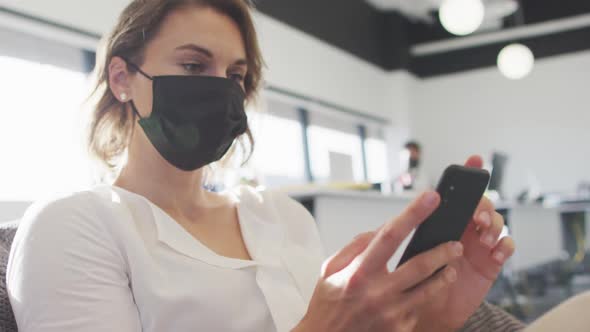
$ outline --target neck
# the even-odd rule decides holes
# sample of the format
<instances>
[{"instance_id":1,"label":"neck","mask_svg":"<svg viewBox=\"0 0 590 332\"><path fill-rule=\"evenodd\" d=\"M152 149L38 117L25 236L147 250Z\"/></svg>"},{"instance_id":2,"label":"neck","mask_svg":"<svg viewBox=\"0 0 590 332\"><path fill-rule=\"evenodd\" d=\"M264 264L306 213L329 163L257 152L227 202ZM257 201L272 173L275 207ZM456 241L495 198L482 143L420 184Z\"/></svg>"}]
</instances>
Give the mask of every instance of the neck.
<instances>
[{"instance_id":1,"label":"neck","mask_svg":"<svg viewBox=\"0 0 590 332\"><path fill-rule=\"evenodd\" d=\"M130 148L128 161L115 181L114 185L143 196L167 212L185 215L190 214L201 208L212 206L211 197L203 187L204 169L188 172L180 170L171 165L158 155L153 153L144 155L131 155L134 150Z\"/></svg>"},{"instance_id":2,"label":"neck","mask_svg":"<svg viewBox=\"0 0 590 332\"><path fill-rule=\"evenodd\" d=\"M204 168L193 171L183 171L173 166L164 159L146 137L142 139L140 135L144 135L142 130L134 130L128 149L128 156L127 161L114 183L114 185L143 196L171 215L178 216L189 216L197 214L206 209L217 208L233 203L222 196L213 194L203 188L203 182L205 174Z\"/></svg>"}]
</instances>

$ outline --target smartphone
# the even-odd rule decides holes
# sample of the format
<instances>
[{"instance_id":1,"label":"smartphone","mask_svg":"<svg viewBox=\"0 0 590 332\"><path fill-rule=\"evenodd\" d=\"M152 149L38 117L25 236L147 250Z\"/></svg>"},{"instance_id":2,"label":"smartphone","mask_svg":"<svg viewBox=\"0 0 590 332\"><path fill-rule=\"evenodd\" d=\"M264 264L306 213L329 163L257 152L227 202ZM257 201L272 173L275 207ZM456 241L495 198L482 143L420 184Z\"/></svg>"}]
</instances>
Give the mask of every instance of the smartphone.
<instances>
[{"instance_id":1,"label":"smartphone","mask_svg":"<svg viewBox=\"0 0 590 332\"><path fill-rule=\"evenodd\" d=\"M454 165L447 168L443 174L437 187L437 191L441 197L440 205L416 230L401 259L397 266L399 267L407 261L419 254L432 249L442 244L453 241L459 241L466 229L490 181L490 173L485 170Z\"/></svg>"}]
</instances>

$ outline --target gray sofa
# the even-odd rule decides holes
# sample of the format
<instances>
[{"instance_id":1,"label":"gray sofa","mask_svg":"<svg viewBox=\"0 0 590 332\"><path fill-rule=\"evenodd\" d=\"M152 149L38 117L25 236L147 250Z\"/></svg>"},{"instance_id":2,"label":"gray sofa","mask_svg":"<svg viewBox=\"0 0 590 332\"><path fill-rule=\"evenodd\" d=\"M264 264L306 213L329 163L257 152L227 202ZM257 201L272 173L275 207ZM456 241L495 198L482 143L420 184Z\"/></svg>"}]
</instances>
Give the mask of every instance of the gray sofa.
<instances>
[{"instance_id":1,"label":"gray sofa","mask_svg":"<svg viewBox=\"0 0 590 332\"><path fill-rule=\"evenodd\" d=\"M17 222L8 223L0 224L0 332L17 332L17 327L9 300L7 295L6 286L6 267L12 242L17 229Z\"/></svg>"}]
</instances>

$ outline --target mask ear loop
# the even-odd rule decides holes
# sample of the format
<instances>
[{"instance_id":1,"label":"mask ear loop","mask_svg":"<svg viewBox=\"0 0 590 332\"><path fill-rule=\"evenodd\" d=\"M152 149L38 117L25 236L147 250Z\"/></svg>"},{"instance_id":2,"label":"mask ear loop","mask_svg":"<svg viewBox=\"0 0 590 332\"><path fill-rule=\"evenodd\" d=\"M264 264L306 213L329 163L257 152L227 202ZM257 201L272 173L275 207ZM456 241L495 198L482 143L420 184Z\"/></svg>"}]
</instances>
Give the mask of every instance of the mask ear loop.
<instances>
[{"instance_id":1,"label":"mask ear loop","mask_svg":"<svg viewBox=\"0 0 590 332\"><path fill-rule=\"evenodd\" d=\"M138 116L140 120L143 120L143 118L138 111L133 101L134 100L130 100L130 104L132 108L132 109L137 116Z\"/></svg>"},{"instance_id":2,"label":"mask ear loop","mask_svg":"<svg viewBox=\"0 0 590 332\"><path fill-rule=\"evenodd\" d=\"M133 69L137 71L143 76L149 80L153 82L154 78L146 73L138 66L124 57L121 58L126 62L126 64L129 66ZM138 111L132 99L130 102L132 109L137 116L141 119L143 119L143 118Z\"/></svg>"}]
</instances>

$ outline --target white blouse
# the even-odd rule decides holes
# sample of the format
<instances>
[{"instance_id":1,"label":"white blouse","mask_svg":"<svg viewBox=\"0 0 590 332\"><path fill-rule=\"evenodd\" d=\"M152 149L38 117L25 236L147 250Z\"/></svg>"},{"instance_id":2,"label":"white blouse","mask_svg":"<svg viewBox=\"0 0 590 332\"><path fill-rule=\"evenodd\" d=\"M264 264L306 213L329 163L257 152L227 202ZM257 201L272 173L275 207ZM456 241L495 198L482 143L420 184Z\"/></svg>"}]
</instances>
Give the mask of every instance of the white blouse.
<instances>
[{"instance_id":1,"label":"white blouse","mask_svg":"<svg viewBox=\"0 0 590 332\"><path fill-rule=\"evenodd\" d=\"M90 191L80 192L48 202L37 203L27 211L17 232L10 256L7 275L8 292L20 332L46 331L123 332L154 331L256 332L271 331L289 331L296 326L305 313L319 275L323 254L317 229L312 217L303 207L286 196L256 191L242 186L237 192L239 221L244 241L253 261L228 258L214 253L187 232L166 213L144 197L114 186L99 186Z\"/></svg>"}]
</instances>

